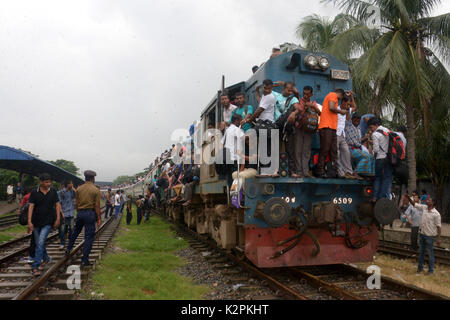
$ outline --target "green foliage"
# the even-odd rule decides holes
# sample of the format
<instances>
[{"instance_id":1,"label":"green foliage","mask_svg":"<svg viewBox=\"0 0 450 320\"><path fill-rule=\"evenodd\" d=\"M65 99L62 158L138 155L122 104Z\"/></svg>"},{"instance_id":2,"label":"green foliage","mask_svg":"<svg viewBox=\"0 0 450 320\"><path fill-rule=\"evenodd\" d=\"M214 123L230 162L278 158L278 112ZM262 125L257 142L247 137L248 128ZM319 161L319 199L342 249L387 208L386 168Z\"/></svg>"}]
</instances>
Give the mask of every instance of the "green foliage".
<instances>
[{"instance_id":1,"label":"green foliage","mask_svg":"<svg viewBox=\"0 0 450 320\"><path fill-rule=\"evenodd\" d=\"M75 175L79 175L79 168L77 167L76 166L74 162L72 161L61 159L54 161L50 161L48 162L71 173Z\"/></svg>"},{"instance_id":2,"label":"green foliage","mask_svg":"<svg viewBox=\"0 0 450 320\"><path fill-rule=\"evenodd\" d=\"M186 241L177 239L167 224L158 217L152 217L150 222L139 226L135 225L136 221L136 214L134 209L132 225L125 227L125 214L121 221L123 225L113 247L118 253L105 255L93 277L93 291L104 294L104 298L110 300L172 300L201 299L208 290L206 287L194 285L191 280L179 275L175 270L183 264L183 259L175 256L174 252L187 246Z\"/></svg>"},{"instance_id":3,"label":"green foliage","mask_svg":"<svg viewBox=\"0 0 450 320\"><path fill-rule=\"evenodd\" d=\"M119 176L113 181L113 185L118 185L123 184L130 183L135 180L135 176Z\"/></svg>"}]
</instances>

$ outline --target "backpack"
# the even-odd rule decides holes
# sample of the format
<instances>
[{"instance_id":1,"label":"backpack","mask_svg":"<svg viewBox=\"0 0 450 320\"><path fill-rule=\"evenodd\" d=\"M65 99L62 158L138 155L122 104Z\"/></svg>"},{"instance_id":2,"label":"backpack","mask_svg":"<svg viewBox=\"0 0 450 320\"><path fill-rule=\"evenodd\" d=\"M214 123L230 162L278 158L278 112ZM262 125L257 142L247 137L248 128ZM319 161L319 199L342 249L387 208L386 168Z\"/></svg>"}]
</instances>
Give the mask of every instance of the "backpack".
<instances>
[{"instance_id":1,"label":"backpack","mask_svg":"<svg viewBox=\"0 0 450 320\"><path fill-rule=\"evenodd\" d=\"M30 204L28 201L20 210L19 219L19 224L23 226L29 225L28 224L28 211Z\"/></svg>"},{"instance_id":2,"label":"backpack","mask_svg":"<svg viewBox=\"0 0 450 320\"><path fill-rule=\"evenodd\" d=\"M400 166L402 162L406 157L406 153L405 148L403 142L399 136L395 133L390 131L387 133L382 130L377 130L378 133L380 133L389 138L389 144L387 152L387 158L392 167L396 167Z\"/></svg>"},{"instance_id":3,"label":"backpack","mask_svg":"<svg viewBox=\"0 0 450 320\"><path fill-rule=\"evenodd\" d=\"M301 118L300 122L300 126L302 130L308 132L313 133L317 131L319 123L319 116L317 112L312 108L306 108Z\"/></svg>"},{"instance_id":4,"label":"backpack","mask_svg":"<svg viewBox=\"0 0 450 320\"><path fill-rule=\"evenodd\" d=\"M278 128L281 129L285 128L285 124L286 124L288 119L292 112L296 111L295 110L294 106L292 106L289 108L288 108L294 96L290 96L286 101L285 107L286 109L285 111L275 122ZM286 126L286 129L288 130L293 128L288 128L288 126Z\"/></svg>"}]
</instances>

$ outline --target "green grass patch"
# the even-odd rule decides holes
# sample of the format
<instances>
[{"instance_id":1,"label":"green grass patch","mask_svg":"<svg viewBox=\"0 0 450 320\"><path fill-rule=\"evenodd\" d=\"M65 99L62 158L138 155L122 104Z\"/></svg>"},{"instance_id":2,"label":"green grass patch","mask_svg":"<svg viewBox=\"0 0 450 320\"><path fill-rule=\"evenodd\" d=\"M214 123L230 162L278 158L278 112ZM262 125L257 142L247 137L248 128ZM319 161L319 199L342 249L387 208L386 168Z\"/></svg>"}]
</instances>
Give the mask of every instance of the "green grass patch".
<instances>
[{"instance_id":1,"label":"green grass patch","mask_svg":"<svg viewBox=\"0 0 450 320\"><path fill-rule=\"evenodd\" d=\"M116 238L113 243L113 248L115 252L104 256L92 278L92 287L88 290L103 294L103 299L116 300L197 300L202 298L210 289L204 286L195 285L191 279L181 276L175 270L184 264L184 260L174 255L175 251L187 247L186 241L178 239L170 229L168 224L158 217L151 217L151 222L138 226L136 224L136 213L134 208L132 225L127 226L124 215ZM84 292L84 296L90 298L90 293Z\"/></svg>"},{"instance_id":2,"label":"green grass patch","mask_svg":"<svg viewBox=\"0 0 450 320\"><path fill-rule=\"evenodd\" d=\"M27 227L25 226L17 225L10 228L0 231L0 243L3 243L16 238L26 235Z\"/></svg>"}]
</instances>

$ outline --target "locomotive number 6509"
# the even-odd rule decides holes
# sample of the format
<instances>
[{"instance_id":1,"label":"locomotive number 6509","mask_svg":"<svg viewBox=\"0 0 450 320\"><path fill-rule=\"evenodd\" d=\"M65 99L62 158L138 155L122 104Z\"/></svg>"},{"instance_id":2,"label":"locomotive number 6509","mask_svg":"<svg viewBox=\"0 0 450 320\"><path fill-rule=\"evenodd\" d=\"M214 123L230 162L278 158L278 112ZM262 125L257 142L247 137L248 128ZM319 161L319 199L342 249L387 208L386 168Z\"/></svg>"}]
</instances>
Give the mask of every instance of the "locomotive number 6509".
<instances>
[{"instance_id":1,"label":"locomotive number 6509","mask_svg":"<svg viewBox=\"0 0 450 320\"><path fill-rule=\"evenodd\" d=\"M351 198L334 198L333 201L334 204L342 204L346 205L347 204L351 204L353 203L353 199Z\"/></svg>"}]
</instances>

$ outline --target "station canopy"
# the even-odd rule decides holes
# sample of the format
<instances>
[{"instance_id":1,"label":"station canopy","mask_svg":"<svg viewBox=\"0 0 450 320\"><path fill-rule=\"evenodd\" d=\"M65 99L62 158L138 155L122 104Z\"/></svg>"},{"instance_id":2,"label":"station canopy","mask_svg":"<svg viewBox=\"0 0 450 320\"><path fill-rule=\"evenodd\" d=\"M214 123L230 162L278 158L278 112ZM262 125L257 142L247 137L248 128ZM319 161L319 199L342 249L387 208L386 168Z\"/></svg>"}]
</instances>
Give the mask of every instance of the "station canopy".
<instances>
[{"instance_id":1,"label":"station canopy","mask_svg":"<svg viewBox=\"0 0 450 320\"><path fill-rule=\"evenodd\" d=\"M74 184L76 186L83 184L83 180L69 172L50 163L42 160L26 152L5 146L0 146L0 168L16 171L20 173L29 174L29 175L38 176L43 173L48 173L54 181L61 182L67 180L71 180Z\"/></svg>"}]
</instances>

